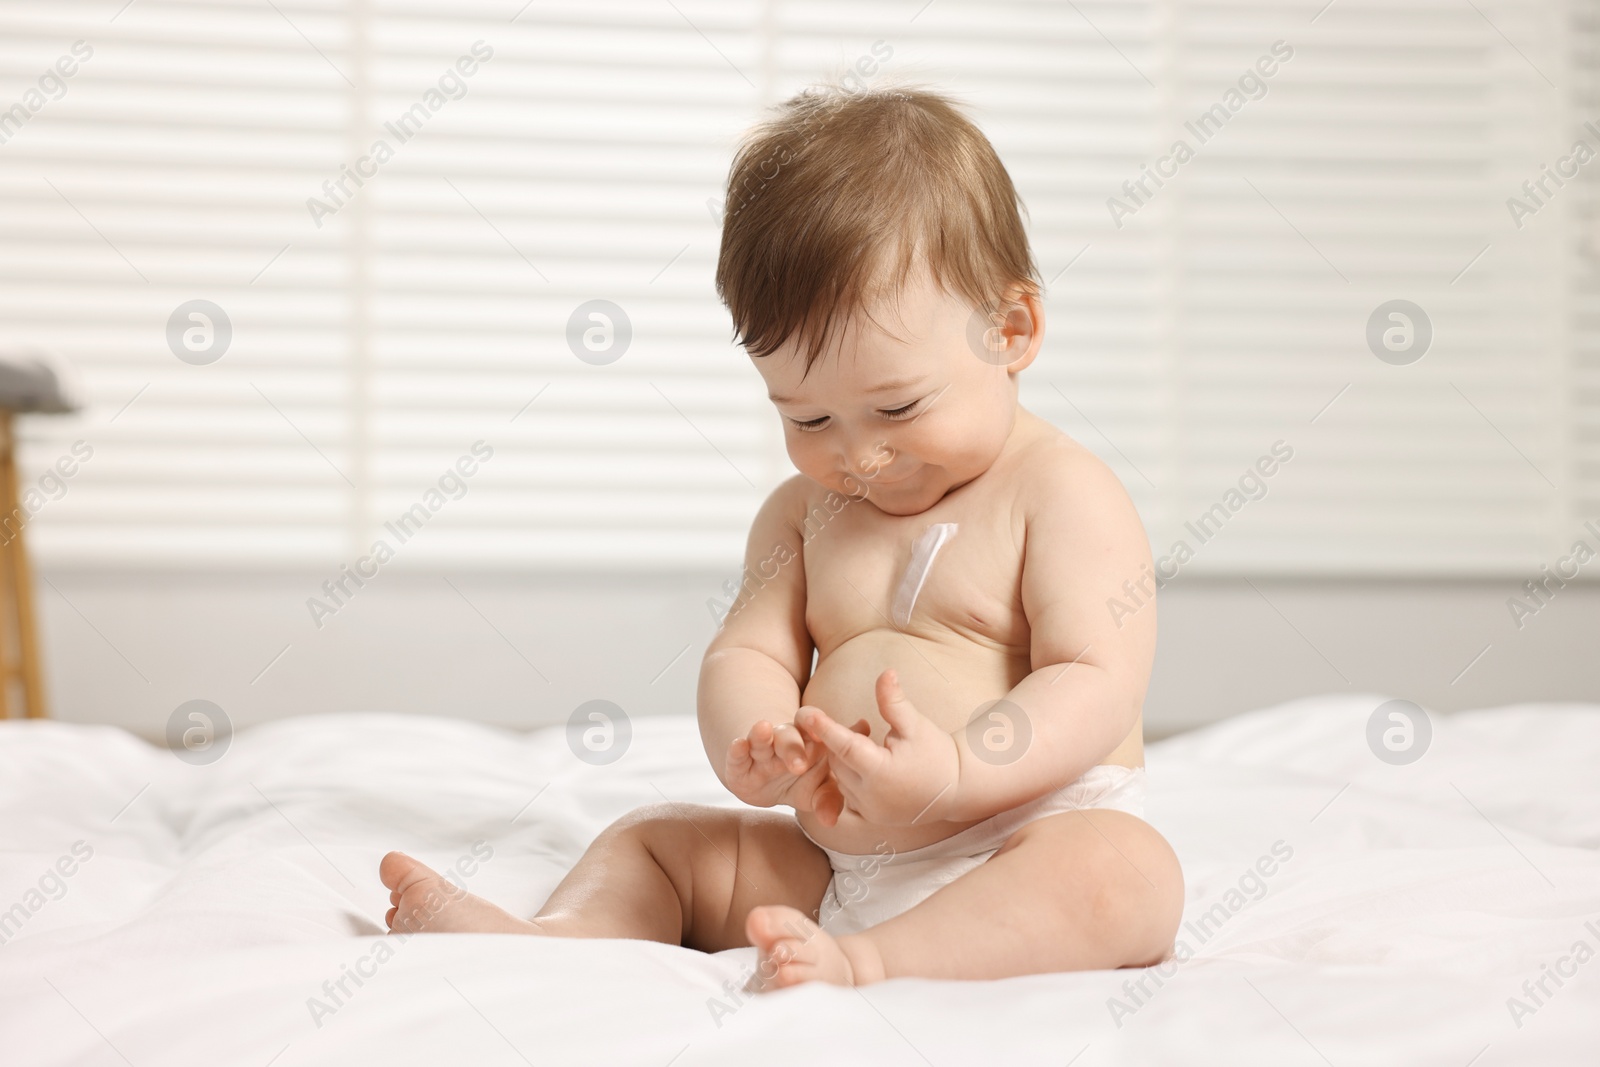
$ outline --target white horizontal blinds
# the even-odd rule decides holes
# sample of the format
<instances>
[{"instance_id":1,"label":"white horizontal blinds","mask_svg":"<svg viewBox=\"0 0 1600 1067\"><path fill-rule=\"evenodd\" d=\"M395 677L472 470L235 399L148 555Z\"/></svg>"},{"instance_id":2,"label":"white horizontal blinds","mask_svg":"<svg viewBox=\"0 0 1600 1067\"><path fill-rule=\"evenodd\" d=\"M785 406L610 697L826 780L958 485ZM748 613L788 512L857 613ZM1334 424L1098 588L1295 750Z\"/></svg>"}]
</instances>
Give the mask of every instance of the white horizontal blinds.
<instances>
[{"instance_id":1,"label":"white horizontal blinds","mask_svg":"<svg viewBox=\"0 0 1600 1067\"><path fill-rule=\"evenodd\" d=\"M1574 276L1571 310L1572 357L1570 410L1571 474L1574 486L1569 526L1600 519L1600 157L1585 166L1572 187L1572 210L1567 249ZM1589 123L1600 129L1600 12L1591 4L1573 4L1570 9L1568 54L1572 83L1567 140L1582 139L1600 153L1600 137L1585 126Z\"/></svg>"},{"instance_id":2,"label":"white horizontal blinds","mask_svg":"<svg viewBox=\"0 0 1600 1067\"><path fill-rule=\"evenodd\" d=\"M1183 477L1175 486L1177 522L1150 531L1158 553L1186 541L1200 570L1272 572L1452 572L1535 568L1551 547L1563 504L1562 280L1557 226L1513 228L1504 201L1559 142L1560 96L1532 64L1557 65L1547 3L1469 4L1426 2L1333 5L1312 23L1316 6L1219 4L1177 7L1178 67L1172 72L1177 118L1189 122L1221 102L1262 56L1272 76L1255 75L1214 127L1172 129L1197 152L1174 180L1176 194L1176 364ZM1396 298L1420 305L1433 327L1432 345L1419 362L1395 366L1376 358L1364 335L1373 310ZM1253 480L1229 500L1243 473L1281 439L1294 455L1259 488Z\"/></svg>"},{"instance_id":3,"label":"white horizontal blinds","mask_svg":"<svg viewBox=\"0 0 1600 1067\"><path fill-rule=\"evenodd\" d=\"M578 563L620 568L725 563L739 557L749 519L780 473L774 417L711 285L720 230L710 202L720 201L733 145L759 106L761 5L652 1L529 5L512 24L506 4L378 3L373 14L373 120L387 122L418 100L462 56L479 57L462 97L445 102L365 190L372 215L372 519L380 523L403 511L475 440L495 450L462 498L437 511L414 557L545 566ZM632 338L622 357L601 366L582 361L568 345L568 319L592 299L615 303L631 322ZM585 317L581 330L606 328Z\"/></svg>"},{"instance_id":4,"label":"white horizontal blinds","mask_svg":"<svg viewBox=\"0 0 1600 1067\"><path fill-rule=\"evenodd\" d=\"M1099 452L1118 473L1144 516L1157 555L1198 572L1340 572L1523 570L1549 551L1564 511L1561 278L1553 230L1512 229L1503 204L1556 137L1560 102L1542 76L1495 28L1534 51L1555 39L1551 3L1506 7L1420 3L1339 5L1321 14L1297 4L932 5L919 13L897 4L780 6L781 74L792 83L852 62L876 39L894 46L893 74L928 74L972 101L1028 203L1037 256L1049 286L1047 353L1023 378L1023 401ZM1421 305L1437 333L1425 359L1408 367L1381 362L1365 342L1367 319L1378 305L1398 297Z\"/></svg>"},{"instance_id":5,"label":"white horizontal blinds","mask_svg":"<svg viewBox=\"0 0 1600 1067\"><path fill-rule=\"evenodd\" d=\"M783 96L825 75L855 71L856 84L923 83L946 88L970 105L970 113L993 142L1027 206L1030 238L1047 290L1048 339L1044 353L1022 380L1022 402L1095 448L1114 467L1147 519L1163 515L1166 499L1155 488L1171 483L1169 398L1164 391L1160 274L1163 237L1146 229L1110 237L1103 200L1147 155L1156 133L1160 94L1152 83L1161 52L1155 3L1090 4L1087 19L1069 5L1051 2L909 4L885 0L877 3L777 4L778 74Z\"/></svg>"},{"instance_id":6,"label":"white horizontal blinds","mask_svg":"<svg viewBox=\"0 0 1600 1067\"><path fill-rule=\"evenodd\" d=\"M34 522L42 557L55 561L345 562L383 536L408 560L532 567L724 564L736 557L757 502L786 469L773 416L712 291L722 187L734 143L763 105L869 56L880 74L942 84L971 102L1025 196L1051 318L1046 353L1024 376L1024 401L1104 456L1131 490L1159 556L1187 539L1196 571L1520 573L1536 566L1600 500L1600 313L1593 261L1570 254L1574 220L1595 218L1588 174L1515 227L1505 202L1571 145L1569 94L1595 64L1558 0L1285 3L821 2L530 3L356 0L133 4L70 1L0 7L0 106L10 106L82 38L95 54L0 147L0 343L34 342L60 351L81 368L93 406L82 418L26 420L25 477L33 479L80 437L96 452ZM1367 317L1394 298L1420 304L1435 331L1428 355L1405 367L1379 361L1366 344ZM234 329L227 356L205 367L182 362L167 348L167 318L192 299L222 306ZM584 362L567 346L568 317L591 299L617 304L632 324L631 345L615 363ZM1267 480L1268 498L1231 507L1240 477L1281 438L1295 454ZM1263 56L1276 60L1264 96L1227 108L1228 92ZM1157 188L1143 175L1182 137L1195 153ZM1201 543L1185 526L1221 505L1225 531ZM428 532L403 541L385 527L407 513ZM1184 124L1221 105L1203 144Z\"/></svg>"},{"instance_id":7,"label":"white horizontal blinds","mask_svg":"<svg viewBox=\"0 0 1600 1067\"><path fill-rule=\"evenodd\" d=\"M335 554L347 544L352 500L348 486L329 464L356 470L346 363L349 260L342 223L312 234L303 224L304 199L343 156L350 92L332 63L345 64L350 27L340 4L282 0L277 6L143 1L118 15L115 3L61 1L0 7L0 106L39 104L0 131L0 345L33 343L59 352L80 370L90 407L82 416L24 418L23 480L32 484L80 438L94 453L34 518L34 542L46 561L263 561ZM224 308L233 332L225 358L209 367L180 362L167 345L167 321L179 305L200 298ZM46 76L79 40L77 71L60 85ZM326 57L309 47L297 28L316 41Z\"/></svg>"}]
</instances>

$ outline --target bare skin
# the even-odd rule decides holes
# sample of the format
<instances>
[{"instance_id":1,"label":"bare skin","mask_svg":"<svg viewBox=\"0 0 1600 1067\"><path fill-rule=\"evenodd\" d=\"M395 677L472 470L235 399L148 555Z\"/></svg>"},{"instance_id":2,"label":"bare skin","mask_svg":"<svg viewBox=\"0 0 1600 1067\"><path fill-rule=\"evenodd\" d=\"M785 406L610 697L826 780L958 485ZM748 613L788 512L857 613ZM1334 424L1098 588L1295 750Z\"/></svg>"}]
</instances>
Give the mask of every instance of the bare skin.
<instances>
[{"instance_id":1,"label":"bare skin","mask_svg":"<svg viewBox=\"0 0 1600 1067\"><path fill-rule=\"evenodd\" d=\"M1016 375L1037 357L1044 335L1039 300L1019 289L980 359L969 346L971 307L921 276L901 290L893 335L857 318L841 333L834 350L806 372L795 340L755 362L784 421L788 452L800 474L779 487L759 511L748 541L744 590L704 656L698 696L702 740L725 785L747 805L791 808L795 815L680 805L641 808L604 831L533 919L520 919L457 889L410 857L390 852L379 871L391 894L390 929L642 938L713 951L754 944L766 989L816 981L859 985L899 976L970 979L1157 963L1169 952L1182 909L1183 876L1169 844L1144 820L1113 810L1078 811L1041 818L1017 830L992 858L892 920L836 939L813 922L833 872L814 840L845 853L917 849L1069 784L1096 764L1143 765L1141 708L1155 649L1156 616L1144 528L1119 482L1095 456L1017 404ZM1032 740L1001 762L974 756L965 727L978 708L1004 697L1023 711ZM891 605L914 540L931 523L956 522L903 629L891 622ZM1112 597L1139 607L1118 617L1107 609Z\"/></svg>"}]
</instances>

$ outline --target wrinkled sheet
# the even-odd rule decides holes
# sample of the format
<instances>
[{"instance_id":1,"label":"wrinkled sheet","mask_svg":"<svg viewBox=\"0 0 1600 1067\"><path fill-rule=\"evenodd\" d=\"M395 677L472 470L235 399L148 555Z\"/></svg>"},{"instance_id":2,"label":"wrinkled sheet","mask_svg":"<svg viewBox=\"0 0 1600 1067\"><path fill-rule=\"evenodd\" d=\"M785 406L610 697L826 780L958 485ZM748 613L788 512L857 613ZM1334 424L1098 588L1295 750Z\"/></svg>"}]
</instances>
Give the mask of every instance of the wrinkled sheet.
<instances>
[{"instance_id":1,"label":"wrinkled sheet","mask_svg":"<svg viewBox=\"0 0 1600 1067\"><path fill-rule=\"evenodd\" d=\"M1430 750L1410 766L1386 765L1367 748L1366 720L1384 696L1347 694L1294 701L1149 746L1149 820L1173 842L1186 871L1186 909L1177 958L1160 971L1089 972L986 982L898 980L859 990L815 986L752 998L738 990L755 964L752 948L711 955L647 942L429 935L397 940L381 933L388 897L375 872L382 853L399 847L440 868L459 864L468 887L515 912L532 914L600 828L634 806L666 800L737 805L710 772L691 716L636 717L627 754L606 767L576 760L560 727L523 734L442 718L360 714L286 719L240 733L217 763L195 767L116 729L45 722L0 724L0 910L0 1047L5 1065L581 1064L960 1063L1454 1065L1600 1063L1600 896L1600 705L1537 705L1434 716Z\"/></svg>"}]
</instances>

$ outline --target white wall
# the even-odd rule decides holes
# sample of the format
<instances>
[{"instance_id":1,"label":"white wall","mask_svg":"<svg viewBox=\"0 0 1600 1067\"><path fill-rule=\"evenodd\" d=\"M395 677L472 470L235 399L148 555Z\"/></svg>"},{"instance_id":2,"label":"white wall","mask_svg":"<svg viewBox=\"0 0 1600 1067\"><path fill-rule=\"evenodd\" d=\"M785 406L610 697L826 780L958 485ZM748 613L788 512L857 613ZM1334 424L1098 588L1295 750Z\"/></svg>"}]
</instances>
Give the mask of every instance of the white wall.
<instances>
[{"instance_id":1,"label":"white wall","mask_svg":"<svg viewBox=\"0 0 1600 1067\"><path fill-rule=\"evenodd\" d=\"M53 713L62 720L113 723L156 737L177 705L198 697L216 702L241 726L279 717L342 710L386 710L456 716L522 727L560 722L585 699L610 698L632 714L691 711L699 657L713 631L705 600L717 594L723 575L561 576L383 573L318 631L304 605L324 574L127 574L51 569L41 575L39 595ZM1162 593L1159 658L1147 706L1147 728L1153 737L1300 695L1337 691L1377 691L1443 710L1534 700L1600 700L1595 640L1600 634L1600 584L1568 585L1518 632L1504 603L1517 589L1512 581L1310 581L1183 578Z\"/></svg>"}]
</instances>

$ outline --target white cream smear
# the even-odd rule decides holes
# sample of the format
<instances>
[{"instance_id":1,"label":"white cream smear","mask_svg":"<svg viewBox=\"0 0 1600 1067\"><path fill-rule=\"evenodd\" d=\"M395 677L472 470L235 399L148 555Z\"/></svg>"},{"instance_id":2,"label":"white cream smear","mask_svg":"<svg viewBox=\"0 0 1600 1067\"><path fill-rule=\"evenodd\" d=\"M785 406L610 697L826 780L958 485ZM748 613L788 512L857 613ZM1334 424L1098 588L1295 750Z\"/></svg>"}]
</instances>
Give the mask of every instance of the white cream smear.
<instances>
[{"instance_id":1,"label":"white cream smear","mask_svg":"<svg viewBox=\"0 0 1600 1067\"><path fill-rule=\"evenodd\" d=\"M938 551L958 532L958 523L940 523L928 526L913 544L911 557L898 585L892 611L893 619L897 627L903 629L908 625L917 599L926 581Z\"/></svg>"}]
</instances>

